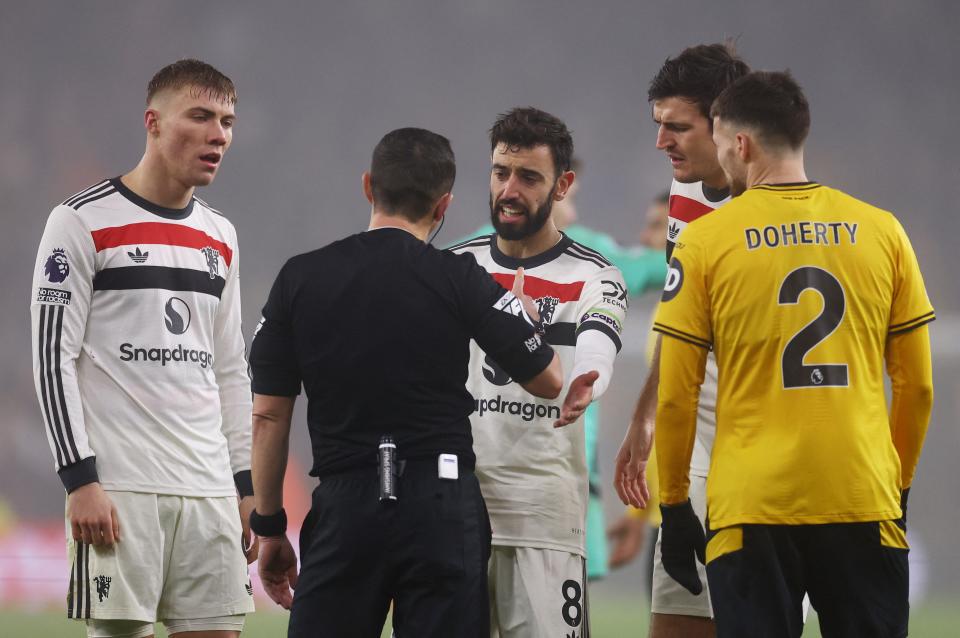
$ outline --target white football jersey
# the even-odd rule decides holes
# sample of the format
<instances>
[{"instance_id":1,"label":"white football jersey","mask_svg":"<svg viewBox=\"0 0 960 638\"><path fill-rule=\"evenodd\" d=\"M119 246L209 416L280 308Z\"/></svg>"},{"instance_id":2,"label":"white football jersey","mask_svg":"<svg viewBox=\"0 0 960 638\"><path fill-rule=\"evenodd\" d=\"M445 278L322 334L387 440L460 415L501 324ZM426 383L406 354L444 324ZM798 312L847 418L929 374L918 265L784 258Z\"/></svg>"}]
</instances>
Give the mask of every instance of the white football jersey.
<instances>
[{"instance_id":1,"label":"white football jersey","mask_svg":"<svg viewBox=\"0 0 960 638\"><path fill-rule=\"evenodd\" d=\"M712 191L699 182L684 184L673 179L670 190L669 209L667 258L669 262L675 243L688 223L715 210L730 200L729 191ZM711 351L708 356L704 380L700 390L696 436L689 474L706 478L708 473L712 448L716 430L716 406L718 386L718 372L715 354ZM668 274L666 286L671 284L672 269Z\"/></svg>"},{"instance_id":2,"label":"white football jersey","mask_svg":"<svg viewBox=\"0 0 960 638\"><path fill-rule=\"evenodd\" d=\"M39 248L31 294L34 378L46 430L58 473L68 490L98 478L106 489L192 496L234 496L234 473L249 470L251 398L241 331L236 232L231 223L196 197L182 210L165 209L142 199L116 179L106 180L70 198L51 212Z\"/></svg>"},{"instance_id":3,"label":"white football jersey","mask_svg":"<svg viewBox=\"0 0 960 638\"><path fill-rule=\"evenodd\" d=\"M541 547L584 555L584 531L588 492L588 477L582 420L557 430L552 426L558 416L578 360L582 368L587 357L602 357L608 371L621 347L621 336L627 305L626 287L621 272L598 253L564 236L557 245L540 255L525 259L508 258L497 247L495 234L474 239L450 248L457 253L469 252L505 289L511 289L517 268L525 269L525 293L536 300L546 331L546 338L560 357L566 379L560 396L554 400L540 399L528 393L501 370L473 341L467 388L474 397L476 409L471 418L479 481L491 518L494 545ZM598 380L597 389L605 388L610 378Z\"/></svg>"}]
</instances>

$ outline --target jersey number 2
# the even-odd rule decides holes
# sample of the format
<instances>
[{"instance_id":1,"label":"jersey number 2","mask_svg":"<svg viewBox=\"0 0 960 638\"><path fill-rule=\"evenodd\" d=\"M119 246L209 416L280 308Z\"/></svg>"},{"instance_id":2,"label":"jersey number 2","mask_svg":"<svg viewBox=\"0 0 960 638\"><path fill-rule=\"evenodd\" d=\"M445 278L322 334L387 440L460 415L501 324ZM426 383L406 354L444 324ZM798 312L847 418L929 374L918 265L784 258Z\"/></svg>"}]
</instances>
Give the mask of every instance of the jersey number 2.
<instances>
[{"instance_id":1,"label":"jersey number 2","mask_svg":"<svg viewBox=\"0 0 960 638\"><path fill-rule=\"evenodd\" d=\"M842 285L829 271L812 266L805 266L790 272L781 284L778 301L779 305L796 304L804 291L811 288L819 292L823 300L823 310L816 318L793 336L784 349L781 358L782 375L784 388L798 388L828 386L848 386L848 368L846 364L830 364L808 365L804 364L805 355L835 331L843 319L845 311L845 294Z\"/></svg>"}]
</instances>

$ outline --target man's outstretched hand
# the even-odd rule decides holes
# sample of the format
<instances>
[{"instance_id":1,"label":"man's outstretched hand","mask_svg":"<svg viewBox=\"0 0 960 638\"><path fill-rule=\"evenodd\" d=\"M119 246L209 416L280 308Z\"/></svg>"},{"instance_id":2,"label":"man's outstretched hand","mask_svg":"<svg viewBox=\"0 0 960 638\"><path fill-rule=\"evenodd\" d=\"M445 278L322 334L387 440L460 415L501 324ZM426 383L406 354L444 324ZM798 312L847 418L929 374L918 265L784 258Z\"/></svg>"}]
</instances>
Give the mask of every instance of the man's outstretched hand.
<instances>
[{"instance_id":1,"label":"man's outstretched hand","mask_svg":"<svg viewBox=\"0 0 960 638\"><path fill-rule=\"evenodd\" d=\"M591 370L576 377L571 383L561 409L560 418L554 422L554 428L563 427L572 423L581 417L593 399L593 387L600 375L597 371Z\"/></svg>"}]
</instances>

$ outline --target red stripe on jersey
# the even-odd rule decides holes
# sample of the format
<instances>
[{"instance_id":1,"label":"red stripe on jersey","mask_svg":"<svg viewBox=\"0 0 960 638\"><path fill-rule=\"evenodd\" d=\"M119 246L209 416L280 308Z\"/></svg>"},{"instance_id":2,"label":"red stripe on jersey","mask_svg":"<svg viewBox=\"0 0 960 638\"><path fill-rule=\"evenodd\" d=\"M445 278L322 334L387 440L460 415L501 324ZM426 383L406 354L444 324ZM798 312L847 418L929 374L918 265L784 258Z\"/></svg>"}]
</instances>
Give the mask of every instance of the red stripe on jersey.
<instances>
[{"instance_id":1,"label":"red stripe on jersey","mask_svg":"<svg viewBox=\"0 0 960 638\"><path fill-rule=\"evenodd\" d=\"M531 276L524 275L524 293L535 299L546 297L555 297L562 303L579 300L585 281L566 283L559 283ZM515 275L508 273L493 273L492 275L497 282L507 290L511 290Z\"/></svg>"},{"instance_id":2,"label":"red stripe on jersey","mask_svg":"<svg viewBox=\"0 0 960 638\"><path fill-rule=\"evenodd\" d=\"M716 209L692 199L679 195L671 195L669 199L669 216L684 222L688 223Z\"/></svg>"},{"instance_id":3,"label":"red stripe on jersey","mask_svg":"<svg viewBox=\"0 0 960 638\"><path fill-rule=\"evenodd\" d=\"M224 259L225 263L229 268L232 258L232 249L225 243L215 239L199 229L176 224L157 222L145 222L105 228L91 232L97 252L114 247L138 244L156 244L201 249L205 247L215 248Z\"/></svg>"}]
</instances>

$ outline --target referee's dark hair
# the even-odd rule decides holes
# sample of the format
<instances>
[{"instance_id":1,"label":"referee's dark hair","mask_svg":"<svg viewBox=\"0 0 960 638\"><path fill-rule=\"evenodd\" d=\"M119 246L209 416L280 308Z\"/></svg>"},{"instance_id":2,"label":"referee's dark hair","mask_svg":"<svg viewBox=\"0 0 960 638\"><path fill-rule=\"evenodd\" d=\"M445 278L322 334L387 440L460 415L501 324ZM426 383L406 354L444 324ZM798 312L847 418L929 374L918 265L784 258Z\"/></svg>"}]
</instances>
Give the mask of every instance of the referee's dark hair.
<instances>
[{"instance_id":1,"label":"referee's dark hair","mask_svg":"<svg viewBox=\"0 0 960 638\"><path fill-rule=\"evenodd\" d=\"M397 129L386 134L374 148L370 169L370 180L374 204L385 213L402 216L414 223L430 213L438 199L452 190L456 174L455 158L448 139L440 135L424 129L410 127Z\"/></svg>"},{"instance_id":2,"label":"referee's dark hair","mask_svg":"<svg viewBox=\"0 0 960 638\"><path fill-rule=\"evenodd\" d=\"M675 57L667 59L651 81L648 90L648 103L677 96L695 104L705 118L709 118L710 109L713 102L723 90L739 78L750 72L749 66L737 55L732 42L726 42L688 47Z\"/></svg>"},{"instance_id":3,"label":"referee's dark hair","mask_svg":"<svg viewBox=\"0 0 960 638\"><path fill-rule=\"evenodd\" d=\"M810 126L809 104L801 88L788 71L780 72L757 71L742 77L721 93L712 106L710 115L728 123L737 124L754 129L763 143L797 150L801 148L808 134Z\"/></svg>"},{"instance_id":4,"label":"referee's dark hair","mask_svg":"<svg viewBox=\"0 0 960 638\"><path fill-rule=\"evenodd\" d=\"M502 143L512 150L527 149L542 145L548 146L551 152L557 177L570 169L573 155L573 143L571 134L564 122L551 114L533 107L518 107L499 115L490 131L491 153Z\"/></svg>"}]
</instances>

